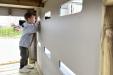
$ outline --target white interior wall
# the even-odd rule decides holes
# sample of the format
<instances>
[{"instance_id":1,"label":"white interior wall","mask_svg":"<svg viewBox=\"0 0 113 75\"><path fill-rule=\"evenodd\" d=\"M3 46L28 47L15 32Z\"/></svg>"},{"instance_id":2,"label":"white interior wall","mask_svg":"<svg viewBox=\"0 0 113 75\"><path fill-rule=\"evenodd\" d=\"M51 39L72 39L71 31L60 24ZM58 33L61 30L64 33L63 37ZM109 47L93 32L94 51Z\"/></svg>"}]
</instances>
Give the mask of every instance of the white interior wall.
<instances>
[{"instance_id":1,"label":"white interior wall","mask_svg":"<svg viewBox=\"0 0 113 75\"><path fill-rule=\"evenodd\" d=\"M12 15L15 16L24 16L24 14L28 11L25 9L12 9Z\"/></svg>"},{"instance_id":2,"label":"white interior wall","mask_svg":"<svg viewBox=\"0 0 113 75\"><path fill-rule=\"evenodd\" d=\"M99 75L99 67L100 61L99 63L100 53L100 38L101 34L100 30L102 20L102 6L103 8L102 1L100 0L84 0L83 5L83 9L81 13L65 16L61 17L59 16L60 8L59 8L62 3L66 2L66 0L48 0L48 1L45 6L42 10L42 19L41 31L38 38L40 43L41 43L41 47L38 46L39 54L38 52L39 58L39 63L44 74L45 75L61 75L63 74L59 71L58 64L59 60L63 61L72 71L78 75ZM50 11L51 11L52 13L52 18L45 21L43 16L45 12ZM51 52L52 53L52 57L50 60L44 53L44 47L48 48Z\"/></svg>"},{"instance_id":3,"label":"white interior wall","mask_svg":"<svg viewBox=\"0 0 113 75\"><path fill-rule=\"evenodd\" d=\"M7 16L8 14L8 9L6 8L0 8L0 16L3 15L3 16Z\"/></svg>"},{"instance_id":4,"label":"white interior wall","mask_svg":"<svg viewBox=\"0 0 113 75\"><path fill-rule=\"evenodd\" d=\"M24 16L24 15L27 11L27 9L21 9L11 8L12 13L10 14L13 16ZM9 9L8 8L0 7L0 15L3 16L8 16L9 14L8 13Z\"/></svg>"}]
</instances>

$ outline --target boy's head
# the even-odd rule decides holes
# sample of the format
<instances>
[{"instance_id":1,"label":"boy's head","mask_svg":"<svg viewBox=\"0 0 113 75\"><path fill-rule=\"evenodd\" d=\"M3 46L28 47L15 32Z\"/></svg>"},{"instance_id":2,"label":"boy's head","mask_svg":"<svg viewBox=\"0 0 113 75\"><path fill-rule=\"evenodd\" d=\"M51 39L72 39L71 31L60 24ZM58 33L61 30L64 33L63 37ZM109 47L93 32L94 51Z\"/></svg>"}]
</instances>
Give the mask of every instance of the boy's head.
<instances>
[{"instance_id":1,"label":"boy's head","mask_svg":"<svg viewBox=\"0 0 113 75\"><path fill-rule=\"evenodd\" d=\"M31 23L35 23L36 21L36 14L35 13L31 13L29 12L25 14L24 17L25 18L27 22Z\"/></svg>"}]
</instances>

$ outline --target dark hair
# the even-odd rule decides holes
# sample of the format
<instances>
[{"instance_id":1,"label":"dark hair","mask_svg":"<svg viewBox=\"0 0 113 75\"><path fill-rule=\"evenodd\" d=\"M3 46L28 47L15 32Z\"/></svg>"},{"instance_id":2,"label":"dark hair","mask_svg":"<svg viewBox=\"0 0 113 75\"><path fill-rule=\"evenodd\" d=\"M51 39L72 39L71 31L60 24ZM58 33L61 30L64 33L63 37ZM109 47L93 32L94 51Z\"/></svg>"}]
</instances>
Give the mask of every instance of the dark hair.
<instances>
[{"instance_id":1,"label":"dark hair","mask_svg":"<svg viewBox=\"0 0 113 75\"><path fill-rule=\"evenodd\" d=\"M36 14L34 13L29 12L25 13L24 17L26 20L32 16L36 16Z\"/></svg>"}]
</instances>

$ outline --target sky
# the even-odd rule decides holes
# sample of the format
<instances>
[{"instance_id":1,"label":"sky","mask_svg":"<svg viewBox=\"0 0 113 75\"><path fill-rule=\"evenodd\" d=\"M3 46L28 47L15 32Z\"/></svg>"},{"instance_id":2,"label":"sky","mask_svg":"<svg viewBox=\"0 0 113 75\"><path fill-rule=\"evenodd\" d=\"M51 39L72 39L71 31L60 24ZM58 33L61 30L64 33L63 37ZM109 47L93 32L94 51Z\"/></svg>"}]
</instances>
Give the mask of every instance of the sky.
<instances>
[{"instance_id":1,"label":"sky","mask_svg":"<svg viewBox=\"0 0 113 75\"><path fill-rule=\"evenodd\" d=\"M12 24L19 25L19 20L24 20L24 17L19 17L21 16L17 17L19 16L0 16L0 26L10 26Z\"/></svg>"}]
</instances>

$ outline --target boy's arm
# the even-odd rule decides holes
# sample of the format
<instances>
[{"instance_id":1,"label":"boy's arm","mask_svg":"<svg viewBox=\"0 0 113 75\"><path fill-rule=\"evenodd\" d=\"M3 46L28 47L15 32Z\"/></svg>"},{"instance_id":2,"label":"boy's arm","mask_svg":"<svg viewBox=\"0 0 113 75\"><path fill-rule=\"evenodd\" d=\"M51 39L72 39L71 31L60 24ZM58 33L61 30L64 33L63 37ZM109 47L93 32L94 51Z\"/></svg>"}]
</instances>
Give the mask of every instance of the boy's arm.
<instances>
[{"instance_id":1,"label":"boy's arm","mask_svg":"<svg viewBox=\"0 0 113 75\"><path fill-rule=\"evenodd\" d=\"M32 34L37 32L37 27L36 29L35 25L28 25L30 26L26 27L25 32L28 34Z\"/></svg>"},{"instance_id":2,"label":"boy's arm","mask_svg":"<svg viewBox=\"0 0 113 75\"><path fill-rule=\"evenodd\" d=\"M22 31L22 27L20 26L18 26L14 28L16 29L14 30L18 31Z\"/></svg>"},{"instance_id":3,"label":"boy's arm","mask_svg":"<svg viewBox=\"0 0 113 75\"><path fill-rule=\"evenodd\" d=\"M30 25L25 28L25 32L28 34L30 34L35 33L40 31L40 22L36 23L34 25Z\"/></svg>"}]
</instances>

